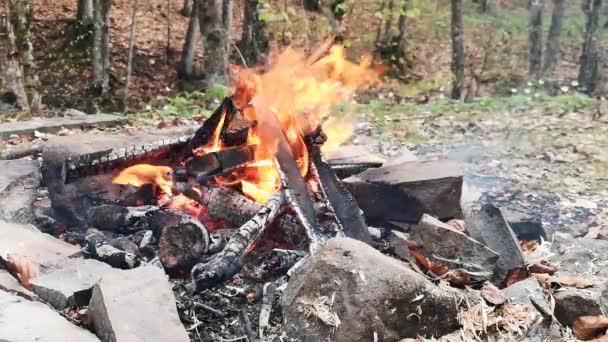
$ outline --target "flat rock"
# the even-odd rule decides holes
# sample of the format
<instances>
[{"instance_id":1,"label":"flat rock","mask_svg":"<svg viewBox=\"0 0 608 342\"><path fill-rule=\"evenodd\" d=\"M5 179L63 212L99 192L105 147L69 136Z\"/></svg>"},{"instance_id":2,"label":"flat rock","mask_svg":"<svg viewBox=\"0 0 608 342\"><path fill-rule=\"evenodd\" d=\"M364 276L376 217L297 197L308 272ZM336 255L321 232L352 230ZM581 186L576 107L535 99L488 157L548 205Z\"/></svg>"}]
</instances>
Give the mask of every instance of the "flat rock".
<instances>
[{"instance_id":1,"label":"flat rock","mask_svg":"<svg viewBox=\"0 0 608 342\"><path fill-rule=\"evenodd\" d=\"M94 286L88 312L89 324L97 336L104 342L172 341L176 342L185 341L190 341L189 337L179 319L176 307L176 301L166 275L164 271L152 265L148 265L130 270L117 270L103 275L100 282Z\"/></svg>"},{"instance_id":2,"label":"flat rock","mask_svg":"<svg viewBox=\"0 0 608 342\"><path fill-rule=\"evenodd\" d=\"M33 291L43 300L49 303L57 310L62 310L71 305L82 306L87 306L91 296L91 291L94 285L97 284L104 275L113 270L109 265L95 260L87 259L72 259L60 268L34 278L30 282L33 287Z\"/></svg>"},{"instance_id":3,"label":"flat rock","mask_svg":"<svg viewBox=\"0 0 608 342\"><path fill-rule=\"evenodd\" d=\"M555 315L559 322L566 326L572 327L573 322L580 316L587 316L608 315L608 283L603 284L593 288L581 289L569 287L564 287L560 289L553 294L555 301Z\"/></svg>"},{"instance_id":4,"label":"flat rock","mask_svg":"<svg viewBox=\"0 0 608 342\"><path fill-rule=\"evenodd\" d=\"M423 214L427 213L442 220L462 217L460 202L464 174L461 164L451 161L443 160L441 161L414 161L371 169L345 179L344 183L351 192L368 219L372 222L377 221L385 222L390 221L397 221L417 223Z\"/></svg>"},{"instance_id":5,"label":"flat rock","mask_svg":"<svg viewBox=\"0 0 608 342\"><path fill-rule=\"evenodd\" d=\"M42 273L62 266L67 262L67 258L80 252L80 248L62 241L39 231L35 226L29 225L10 223L4 221L0 221L0 258L8 254L13 254L26 257L33 262L41 266Z\"/></svg>"},{"instance_id":6,"label":"flat rock","mask_svg":"<svg viewBox=\"0 0 608 342\"><path fill-rule=\"evenodd\" d=\"M36 199L36 191L40 183L40 163L37 161L21 160L0 160L0 190L0 219L16 222L30 222L33 218L33 205Z\"/></svg>"},{"instance_id":7,"label":"flat rock","mask_svg":"<svg viewBox=\"0 0 608 342\"><path fill-rule=\"evenodd\" d=\"M9 293L17 294L27 299L33 299L37 296L32 292L28 290L20 284L18 280L14 277L7 271L3 269L0 269L0 291L11 292Z\"/></svg>"},{"instance_id":8,"label":"flat rock","mask_svg":"<svg viewBox=\"0 0 608 342\"><path fill-rule=\"evenodd\" d=\"M299 341L372 341L376 338L380 341L396 341L401 338L423 336L441 336L457 329L459 325L456 317L461 305L466 301L464 292L448 287L437 286L399 260L384 255L363 242L348 238L336 238L330 240L315 254L306 261L290 280L282 298L282 305L284 328L288 336ZM474 303L471 297L468 302Z\"/></svg>"},{"instance_id":9,"label":"flat rock","mask_svg":"<svg viewBox=\"0 0 608 342\"><path fill-rule=\"evenodd\" d=\"M465 228L472 238L484 244L495 252L499 254L499 258L494 269L494 275L491 280L495 285L500 286L504 281L510 270L526 266L525 259L518 240L508 223L504 218L500 210L492 205L487 204L478 210L474 210L465 223Z\"/></svg>"},{"instance_id":10,"label":"flat rock","mask_svg":"<svg viewBox=\"0 0 608 342\"><path fill-rule=\"evenodd\" d=\"M378 164L382 165L386 160L380 153L373 153L366 147L358 145L342 145L325 155L328 164L332 165L341 164L348 164L361 163Z\"/></svg>"},{"instance_id":11,"label":"flat rock","mask_svg":"<svg viewBox=\"0 0 608 342\"><path fill-rule=\"evenodd\" d=\"M555 233L552 249L555 254L551 260L558 263L560 268L559 275L573 275L600 282L608 280L608 241L586 238L575 238L568 234L560 233Z\"/></svg>"},{"instance_id":12,"label":"flat rock","mask_svg":"<svg viewBox=\"0 0 608 342\"><path fill-rule=\"evenodd\" d=\"M507 209L502 208L501 211L504 217L509 223L512 229L518 238L518 239L530 241L535 240L540 241L541 239L546 241L551 239L552 233L543 226L542 221L538 218L531 217L531 216L524 212Z\"/></svg>"},{"instance_id":13,"label":"flat rock","mask_svg":"<svg viewBox=\"0 0 608 342\"><path fill-rule=\"evenodd\" d=\"M88 342L99 341L95 336L88 331L71 323L43 303L31 301L10 293L6 292L0 290L0 341L23 341L52 342Z\"/></svg>"},{"instance_id":14,"label":"flat rock","mask_svg":"<svg viewBox=\"0 0 608 342\"><path fill-rule=\"evenodd\" d=\"M383 166L387 166L398 165L402 163L409 162L418 161L419 159L413 152L405 148L402 148L397 154L396 156L392 157L389 158L383 165Z\"/></svg>"},{"instance_id":15,"label":"flat rock","mask_svg":"<svg viewBox=\"0 0 608 342\"><path fill-rule=\"evenodd\" d=\"M536 279L531 277L518 282L502 290L503 295L506 297L509 303L525 305L532 310L537 310L536 305L546 312L542 313L551 312L550 306L545 292Z\"/></svg>"},{"instance_id":16,"label":"flat rock","mask_svg":"<svg viewBox=\"0 0 608 342\"><path fill-rule=\"evenodd\" d=\"M461 269L471 272L486 272L490 276L499 257L497 253L487 247L483 244L471 238L465 234L440 221L429 215L424 214L417 226L410 235L410 239L419 247L425 256L438 261L446 265L450 269Z\"/></svg>"},{"instance_id":17,"label":"flat rock","mask_svg":"<svg viewBox=\"0 0 608 342\"><path fill-rule=\"evenodd\" d=\"M33 135L35 131L46 133L53 133L58 131L63 128L81 128L96 126L115 126L126 122L126 118L120 116L108 114L96 114L92 115L45 118L36 118L32 120L0 123L0 139L6 139L14 134L19 135Z\"/></svg>"},{"instance_id":18,"label":"flat rock","mask_svg":"<svg viewBox=\"0 0 608 342\"><path fill-rule=\"evenodd\" d=\"M389 237L389 243L394 253L401 258L406 261L410 261L411 257L409 250L409 234L395 230L391 230Z\"/></svg>"}]
</instances>

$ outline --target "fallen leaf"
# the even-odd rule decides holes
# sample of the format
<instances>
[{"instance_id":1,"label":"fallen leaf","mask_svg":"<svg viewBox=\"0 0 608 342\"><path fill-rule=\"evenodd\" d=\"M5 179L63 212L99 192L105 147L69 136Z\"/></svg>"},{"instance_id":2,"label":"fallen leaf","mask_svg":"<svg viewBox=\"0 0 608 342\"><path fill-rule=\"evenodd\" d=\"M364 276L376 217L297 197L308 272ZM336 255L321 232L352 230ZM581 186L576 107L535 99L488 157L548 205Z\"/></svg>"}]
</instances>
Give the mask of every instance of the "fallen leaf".
<instances>
[{"instance_id":1,"label":"fallen leaf","mask_svg":"<svg viewBox=\"0 0 608 342\"><path fill-rule=\"evenodd\" d=\"M581 289L596 286L595 282L580 277L572 276L561 276L559 277L553 277L551 280L552 283L561 284L559 285L579 288Z\"/></svg>"},{"instance_id":2,"label":"fallen leaf","mask_svg":"<svg viewBox=\"0 0 608 342\"><path fill-rule=\"evenodd\" d=\"M500 305L504 303L506 299L501 290L492 284L493 283L485 282L481 289L481 294L484 299L489 303L493 305Z\"/></svg>"},{"instance_id":3,"label":"fallen leaf","mask_svg":"<svg viewBox=\"0 0 608 342\"><path fill-rule=\"evenodd\" d=\"M605 332L606 329L608 329L608 317L600 315L598 316L583 316L579 317L574 321L573 326L573 332L574 336L581 340L590 340L595 338L601 333Z\"/></svg>"},{"instance_id":4,"label":"fallen leaf","mask_svg":"<svg viewBox=\"0 0 608 342\"><path fill-rule=\"evenodd\" d=\"M530 266L529 269L531 273L544 274L554 275L559 269L556 267L539 263Z\"/></svg>"},{"instance_id":5,"label":"fallen leaf","mask_svg":"<svg viewBox=\"0 0 608 342\"><path fill-rule=\"evenodd\" d=\"M529 274L528 270L524 267L520 267L522 268L516 268L509 270L509 271L505 279L505 284L507 287L527 278L528 278Z\"/></svg>"},{"instance_id":6,"label":"fallen leaf","mask_svg":"<svg viewBox=\"0 0 608 342\"><path fill-rule=\"evenodd\" d=\"M432 261L421 253L416 246L409 246L410 253L419 264L427 271L432 273L437 276L442 276L448 272L448 267L438 262L434 262Z\"/></svg>"},{"instance_id":7,"label":"fallen leaf","mask_svg":"<svg viewBox=\"0 0 608 342\"><path fill-rule=\"evenodd\" d=\"M30 280L40 274L40 270L39 265L32 261L28 258L23 256L9 254L3 259L5 262L5 266L8 271L16 276L20 283L27 289L32 290L32 286Z\"/></svg>"},{"instance_id":8,"label":"fallen leaf","mask_svg":"<svg viewBox=\"0 0 608 342\"><path fill-rule=\"evenodd\" d=\"M551 279L552 279L551 275L547 274L533 273L532 276L534 276L539 283L541 287L545 289L550 290L552 287Z\"/></svg>"}]
</instances>

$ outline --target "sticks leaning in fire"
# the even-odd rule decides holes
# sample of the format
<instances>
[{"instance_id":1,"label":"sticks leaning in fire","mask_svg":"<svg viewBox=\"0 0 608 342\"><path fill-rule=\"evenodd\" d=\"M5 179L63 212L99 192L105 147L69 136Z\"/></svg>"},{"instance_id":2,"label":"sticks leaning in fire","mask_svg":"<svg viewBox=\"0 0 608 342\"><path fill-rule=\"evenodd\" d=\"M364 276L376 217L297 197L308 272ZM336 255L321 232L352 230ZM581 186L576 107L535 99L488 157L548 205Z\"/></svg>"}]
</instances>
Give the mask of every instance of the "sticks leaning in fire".
<instances>
[{"instance_id":1,"label":"sticks leaning in fire","mask_svg":"<svg viewBox=\"0 0 608 342\"><path fill-rule=\"evenodd\" d=\"M134 268L140 265L141 261L139 257L131 253L126 252L115 247L110 244L108 239L104 236L99 234L91 233L85 237L86 244L83 248L83 253L87 254L96 259L106 263L115 268L128 269Z\"/></svg>"},{"instance_id":2,"label":"sticks leaning in fire","mask_svg":"<svg viewBox=\"0 0 608 342\"><path fill-rule=\"evenodd\" d=\"M200 183L206 183L213 176L232 171L240 167L242 167L254 161L256 145L247 145L229 148L214 152L209 153L199 156L192 157L186 161L186 175L194 178Z\"/></svg>"},{"instance_id":3,"label":"sticks leaning in fire","mask_svg":"<svg viewBox=\"0 0 608 342\"><path fill-rule=\"evenodd\" d=\"M281 190L271 197L269 201L263 206L259 212L237 230L226 246L221 252L210 257L207 261L195 265L192 270L192 277L195 287L198 292L215 286L224 281L228 280L238 273L239 273L243 265L243 258L248 250L262 233L278 216L282 211L286 202L285 193Z\"/></svg>"}]
</instances>

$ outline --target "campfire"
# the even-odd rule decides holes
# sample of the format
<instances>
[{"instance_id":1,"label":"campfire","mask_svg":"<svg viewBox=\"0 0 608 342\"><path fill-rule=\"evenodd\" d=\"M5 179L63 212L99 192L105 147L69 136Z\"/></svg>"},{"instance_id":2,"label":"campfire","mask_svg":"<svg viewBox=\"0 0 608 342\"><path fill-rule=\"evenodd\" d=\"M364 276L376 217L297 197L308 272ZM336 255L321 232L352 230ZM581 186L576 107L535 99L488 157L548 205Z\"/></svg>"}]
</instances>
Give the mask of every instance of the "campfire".
<instances>
[{"instance_id":1,"label":"campfire","mask_svg":"<svg viewBox=\"0 0 608 342\"><path fill-rule=\"evenodd\" d=\"M355 90L368 86L378 79L367 60L354 64L346 60L342 47L334 47L327 56L312 60L293 50L287 50L277 56L273 64L263 71L237 70L234 90L192 136L168 144L163 142L151 147L133 148L134 157L124 150L109 151L103 155L83 156L66 161L66 183L78 181L84 177L110 173L114 184L132 188L134 192L118 199L119 204L102 204L88 209L88 223L92 226L118 231L134 225L140 229L158 225L153 231L160 244L159 258L164 268L171 272L191 272L198 291L217 285L238 273L241 268L245 254L257 248L275 247L292 251L305 250L313 252L327 239L338 236L347 236L371 242L360 208L324 159L324 154L343 143L351 134L352 128L345 119L330 115L334 106L350 100ZM209 238L215 231L235 230L224 247ZM98 258L109 259L114 257L99 255L102 242L91 242L90 253ZM273 225L271 239L260 241L259 237ZM121 265L132 265L128 260L122 260Z\"/></svg>"}]
</instances>

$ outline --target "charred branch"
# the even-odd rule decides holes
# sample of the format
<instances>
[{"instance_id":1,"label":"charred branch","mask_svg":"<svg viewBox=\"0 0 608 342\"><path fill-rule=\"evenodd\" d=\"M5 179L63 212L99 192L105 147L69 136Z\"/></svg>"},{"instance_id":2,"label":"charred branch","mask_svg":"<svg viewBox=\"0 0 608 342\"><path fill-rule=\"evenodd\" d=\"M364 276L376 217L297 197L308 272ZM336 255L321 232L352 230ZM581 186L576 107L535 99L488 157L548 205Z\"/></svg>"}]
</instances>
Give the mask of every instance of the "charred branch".
<instances>
[{"instance_id":1,"label":"charred branch","mask_svg":"<svg viewBox=\"0 0 608 342\"><path fill-rule=\"evenodd\" d=\"M286 202L285 194L282 191L275 194L262 208L257 214L238 229L238 230L232 237L222 252L212 256L206 262L195 265L192 270L192 278L197 292L213 287L222 282L228 280L238 273L239 273L243 265L243 259L247 251L262 233L278 216L281 212Z\"/></svg>"},{"instance_id":2,"label":"charred branch","mask_svg":"<svg viewBox=\"0 0 608 342\"><path fill-rule=\"evenodd\" d=\"M106 263L115 268L128 269L134 268L140 265L141 261L137 255L123 251L115 247L110 243L109 239L102 235L93 233L85 236L85 246L83 250L84 253L98 260Z\"/></svg>"},{"instance_id":3,"label":"charred branch","mask_svg":"<svg viewBox=\"0 0 608 342\"><path fill-rule=\"evenodd\" d=\"M163 228L159 241L159 257L162 264L165 269L170 272L189 270L193 266L200 261L207 251L209 246L209 236L207 230L201 223L195 219L182 215L181 220L177 223Z\"/></svg>"},{"instance_id":4,"label":"charred branch","mask_svg":"<svg viewBox=\"0 0 608 342\"><path fill-rule=\"evenodd\" d=\"M249 145L225 149L200 156L196 156L186 161L186 171L187 175L196 179L201 183L205 183L211 177L222 173L231 171L235 169L246 165L254 161L256 145Z\"/></svg>"},{"instance_id":5,"label":"charred branch","mask_svg":"<svg viewBox=\"0 0 608 342\"><path fill-rule=\"evenodd\" d=\"M149 217L160 208L153 206L126 207L119 205L105 204L90 208L88 212L88 222L89 226L104 230L120 233L131 233L148 228Z\"/></svg>"}]
</instances>

